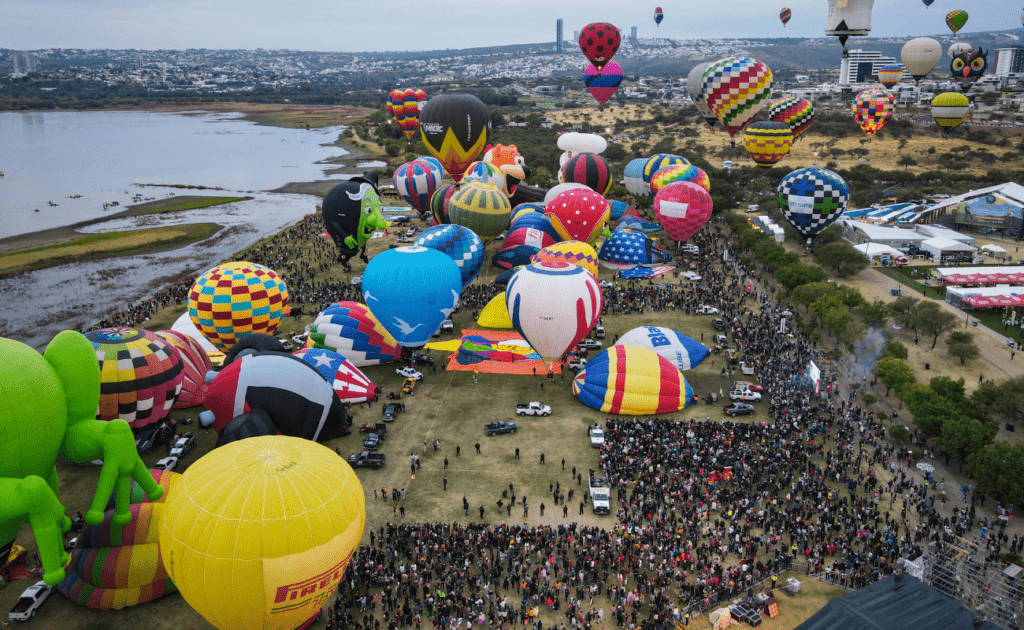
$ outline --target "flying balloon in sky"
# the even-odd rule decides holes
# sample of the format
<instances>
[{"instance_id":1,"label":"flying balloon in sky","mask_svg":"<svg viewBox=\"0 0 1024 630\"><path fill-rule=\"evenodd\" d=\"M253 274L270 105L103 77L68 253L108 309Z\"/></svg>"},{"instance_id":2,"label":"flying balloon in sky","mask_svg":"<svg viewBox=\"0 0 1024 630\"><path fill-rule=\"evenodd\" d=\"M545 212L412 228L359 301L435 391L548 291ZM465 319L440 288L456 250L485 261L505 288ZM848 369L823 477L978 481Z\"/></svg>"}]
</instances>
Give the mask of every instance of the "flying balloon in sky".
<instances>
[{"instance_id":1,"label":"flying balloon in sky","mask_svg":"<svg viewBox=\"0 0 1024 630\"><path fill-rule=\"evenodd\" d=\"M703 74L701 92L709 108L717 117L732 138L747 125L764 106L770 98L773 78L772 71L761 61L748 57L727 57L712 64Z\"/></svg>"},{"instance_id":2,"label":"flying balloon in sky","mask_svg":"<svg viewBox=\"0 0 1024 630\"><path fill-rule=\"evenodd\" d=\"M780 19L784 27L788 24L792 16L792 12L790 8L786 7L781 10L780 15Z\"/></svg>"},{"instance_id":3,"label":"flying balloon in sky","mask_svg":"<svg viewBox=\"0 0 1024 630\"><path fill-rule=\"evenodd\" d=\"M595 67L600 72L617 51L621 42L621 34L617 27L609 23L590 23L580 31L579 44L582 51Z\"/></svg>"},{"instance_id":4,"label":"flying balloon in sky","mask_svg":"<svg viewBox=\"0 0 1024 630\"><path fill-rule=\"evenodd\" d=\"M967 12L963 10L958 9L949 12L946 17L946 24L951 31L955 36L966 24L969 17Z\"/></svg>"},{"instance_id":5,"label":"flying balloon in sky","mask_svg":"<svg viewBox=\"0 0 1024 630\"><path fill-rule=\"evenodd\" d=\"M661 6L655 8L654 16L654 20L659 27L664 18L664 14Z\"/></svg>"}]
</instances>

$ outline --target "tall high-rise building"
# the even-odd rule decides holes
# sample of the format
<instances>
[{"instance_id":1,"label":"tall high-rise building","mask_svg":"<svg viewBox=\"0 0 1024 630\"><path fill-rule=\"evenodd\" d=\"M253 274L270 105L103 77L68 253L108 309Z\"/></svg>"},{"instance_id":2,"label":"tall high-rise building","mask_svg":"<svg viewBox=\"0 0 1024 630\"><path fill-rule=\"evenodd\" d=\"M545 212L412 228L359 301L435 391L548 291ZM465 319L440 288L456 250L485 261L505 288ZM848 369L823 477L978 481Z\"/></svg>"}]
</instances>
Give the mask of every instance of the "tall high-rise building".
<instances>
[{"instance_id":1,"label":"tall high-rise building","mask_svg":"<svg viewBox=\"0 0 1024 630\"><path fill-rule=\"evenodd\" d=\"M574 34L573 41L576 42L579 40L579 31L577 30L578 31L574 31Z\"/></svg>"},{"instance_id":2,"label":"tall high-rise building","mask_svg":"<svg viewBox=\"0 0 1024 630\"><path fill-rule=\"evenodd\" d=\"M994 65L995 67L994 75L1005 77L1012 73L1024 73L1024 47L1016 46L1017 47L1003 48L998 50Z\"/></svg>"},{"instance_id":3,"label":"tall high-rise building","mask_svg":"<svg viewBox=\"0 0 1024 630\"><path fill-rule=\"evenodd\" d=\"M866 51L858 49L849 51L849 55L841 60L839 85L847 85L853 83L865 83L877 80L877 74L879 69L886 65L898 65L893 57L883 57L880 51Z\"/></svg>"},{"instance_id":4,"label":"tall high-rise building","mask_svg":"<svg viewBox=\"0 0 1024 630\"><path fill-rule=\"evenodd\" d=\"M555 48L556 52L562 52L563 48L563 18L558 18L556 21L556 41Z\"/></svg>"},{"instance_id":5,"label":"tall high-rise building","mask_svg":"<svg viewBox=\"0 0 1024 630\"><path fill-rule=\"evenodd\" d=\"M635 25L631 27L631 35L630 33L631 38L636 39L637 37L637 25L636 27Z\"/></svg>"}]
</instances>

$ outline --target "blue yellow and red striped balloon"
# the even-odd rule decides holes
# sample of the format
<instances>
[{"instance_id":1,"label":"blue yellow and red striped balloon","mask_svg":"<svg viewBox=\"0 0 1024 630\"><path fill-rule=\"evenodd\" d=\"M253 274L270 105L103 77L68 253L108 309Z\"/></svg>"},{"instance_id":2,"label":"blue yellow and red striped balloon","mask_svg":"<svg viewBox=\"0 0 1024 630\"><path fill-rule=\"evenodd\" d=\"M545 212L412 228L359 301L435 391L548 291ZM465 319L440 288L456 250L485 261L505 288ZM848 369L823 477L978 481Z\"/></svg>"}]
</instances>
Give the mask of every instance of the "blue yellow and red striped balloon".
<instances>
[{"instance_id":1,"label":"blue yellow and red striped balloon","mask_svg":"<svg viewBox=\"0 0 1024 630\"><path fill-rule=\"evenodd\" d=\"M672 413L683 409L693 402L693 390L680 371L672 362L651 350L637 346L625 345L615 345L603 351L587 363L586 367L574 379L573 392L582 403L603 413L640 416Z\"/></svg>"},{"instance_id":2,"label":"blue yellow and red striped balloon","mask_svg":"<svg viewBox=\"0 0 1024 630\"><path fill-rule=\"evenodd\" d=\"M689 161L681 156L670 154L656 154L647 160L644 164L642 177L648 192L652 197L654 192L651 192L651 180L657 172L669 166L682 165L690 165Z\"/></svg>"}]
</instances>

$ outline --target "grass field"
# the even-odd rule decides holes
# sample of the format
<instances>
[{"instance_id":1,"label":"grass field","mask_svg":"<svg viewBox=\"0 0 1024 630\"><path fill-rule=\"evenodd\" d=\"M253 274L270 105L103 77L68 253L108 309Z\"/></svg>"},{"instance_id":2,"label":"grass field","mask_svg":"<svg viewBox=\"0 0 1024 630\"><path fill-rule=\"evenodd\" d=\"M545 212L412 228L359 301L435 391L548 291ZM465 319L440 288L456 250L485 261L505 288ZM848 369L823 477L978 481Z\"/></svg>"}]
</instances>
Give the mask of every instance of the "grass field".
<instances>
[{"instance_id":1,"label":"grass field","mask_svg":"<svg viewBox=\"0 0 1024 630\"><path fill-rule=\"evenodd\" d=\"M216 197L193 197L179 201L169 200L160 200L168 203L163 203L150 205L148 204L142 209L142 213L147 214L157 214L204 208L224 204L252 199L252 197L246 196L220 196Z\"/></svg>"},{"instance_id":2,"label":"grass field","mask_svg":"<svg viewBox=\"0 0 1024 630\"><path fill-rule=\"evenodd\" d=\"M372 109L349 106L280 104L232 102L177 105L161 104L131 108L152 111L194 111L198 110L231 113L241 112L246 119L265 125L295 128L310 128L350 124L369 115Z\"/></svg>"}]
</instances>

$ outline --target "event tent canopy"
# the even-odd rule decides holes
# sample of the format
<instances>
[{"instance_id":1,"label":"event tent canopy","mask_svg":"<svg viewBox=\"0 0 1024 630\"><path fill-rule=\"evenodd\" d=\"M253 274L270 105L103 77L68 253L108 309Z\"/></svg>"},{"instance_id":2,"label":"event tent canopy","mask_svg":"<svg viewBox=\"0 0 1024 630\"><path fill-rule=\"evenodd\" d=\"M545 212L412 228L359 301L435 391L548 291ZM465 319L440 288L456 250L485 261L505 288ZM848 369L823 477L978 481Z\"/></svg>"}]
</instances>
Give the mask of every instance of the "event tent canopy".
<instances>
[{"instance_id":1,"label":"event tent canopy","mask_svg":"<svg viewBox=\"0 0 1024 630\"><path fill-rule=\"evenodd\" d=\"M905 255L899 250L890 246L870 242L854 246L853 248L864 255L869 258L886 255L895 257L899 256L901 257Z\"/></svg>"}]
</instances>

